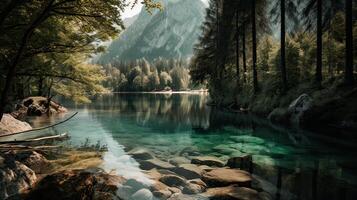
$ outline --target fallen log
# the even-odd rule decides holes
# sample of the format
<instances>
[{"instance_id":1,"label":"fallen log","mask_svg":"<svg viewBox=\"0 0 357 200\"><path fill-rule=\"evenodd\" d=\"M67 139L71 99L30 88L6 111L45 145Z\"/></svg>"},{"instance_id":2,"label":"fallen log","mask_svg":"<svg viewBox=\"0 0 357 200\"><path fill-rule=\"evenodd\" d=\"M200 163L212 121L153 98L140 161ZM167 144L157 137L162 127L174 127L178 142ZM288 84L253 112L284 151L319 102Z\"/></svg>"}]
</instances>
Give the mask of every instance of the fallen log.
<instances>
[{"instance_id":1,"label":"fallen log","mask_svg":"<svg viewBox=\"0 0 357 200\"><path fill-rule=\"evenodd\" d=\"M31 139L26 140L22 140L6 141L0 142L0 145L5 144L16 144L29 143L33 143L47 141L54 141L58 140L59 141L64 140L69 138L69 137L68 133L64 133L62 134L51 136L42 137Z\"/></svg>"},{"instance_id":2,"label":"fallen log","mask_svg":"<svg viewBox=\"0 0 357 200\"><path fill-rule=\"evenodd\" d=\"M75 112L75 113L66 119L60 122L47 126L39 128L35 128L30 130L13 133L5 134L0 135L0 138L3 137L14 135L22 134L24 133L36 131L42 130L46 129L51 128L64 123L68 121L78 114L78 112Z\"/></svg>"},{"instance_id":3,"label":"fallen log","mask_svg":"<svg viewBox=\"0 0 357 200\"><path fill-rule=\"evenodd\" d=\"M61 148L61 146L43 146L33 146L17 145L11 145L5 144L7 145L0 145L0 153L1 151L16 150L34 150L47 151L52 151L52 150Z\"/></svg>"}]
</instances>

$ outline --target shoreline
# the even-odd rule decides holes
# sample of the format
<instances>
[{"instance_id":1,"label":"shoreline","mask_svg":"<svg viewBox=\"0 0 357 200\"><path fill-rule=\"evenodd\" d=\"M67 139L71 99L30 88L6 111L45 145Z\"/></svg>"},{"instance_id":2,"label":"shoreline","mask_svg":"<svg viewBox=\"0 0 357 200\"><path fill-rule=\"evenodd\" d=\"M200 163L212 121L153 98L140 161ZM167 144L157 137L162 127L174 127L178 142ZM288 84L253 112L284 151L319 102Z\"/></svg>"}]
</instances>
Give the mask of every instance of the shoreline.
<instances>
[{"instance_id":1,"label":"shoreline","mask_svg":"<svg viewBox=\"0 0 357 200\"><path fill-rule=\"evenodd\" d=\"M208 90L192 90L188 91L132 91L114 92L110 92L106 94L209 94Z\"/></svg>"}]
</instances>

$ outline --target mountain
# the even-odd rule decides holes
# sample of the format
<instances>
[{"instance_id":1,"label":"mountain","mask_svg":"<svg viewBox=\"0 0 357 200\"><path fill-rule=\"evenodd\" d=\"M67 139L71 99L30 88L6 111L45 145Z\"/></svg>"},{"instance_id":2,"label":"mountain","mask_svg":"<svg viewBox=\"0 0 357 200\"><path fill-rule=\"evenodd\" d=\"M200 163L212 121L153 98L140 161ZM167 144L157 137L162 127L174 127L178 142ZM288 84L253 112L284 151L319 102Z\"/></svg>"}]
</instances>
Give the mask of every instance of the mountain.
<instances>
[{"instance_id":1,"label":"mountain","mask_svg":"<svg viewBox=\"0 0 357 200\"><path fill-rule=\"evenodd\" d=\"M127 18L123 20L124 25L127 29L129 27L135 22L139 15L134 15L134 16Z\"/></svg>"},{"instance_id":2,"label":"mountain","mask_svg":"<svg viewBox=\"0 0 357 200\"><path fill-rule=\"evenodd\" d=\"M106 53L102 54L99 59L99 63L103 63L103 64L115 61L128 61L142 58L146 58L149 61L159 57L166 58L189 58L193 53L193 46L196 42L201 31L200 27L204 19L206 5L200 0L161 0L164 7L162 11L157 10L150 14L143 8L133 23L120 35L118 39L114 40L109 46Z\"/></svg>"}]
</instances>

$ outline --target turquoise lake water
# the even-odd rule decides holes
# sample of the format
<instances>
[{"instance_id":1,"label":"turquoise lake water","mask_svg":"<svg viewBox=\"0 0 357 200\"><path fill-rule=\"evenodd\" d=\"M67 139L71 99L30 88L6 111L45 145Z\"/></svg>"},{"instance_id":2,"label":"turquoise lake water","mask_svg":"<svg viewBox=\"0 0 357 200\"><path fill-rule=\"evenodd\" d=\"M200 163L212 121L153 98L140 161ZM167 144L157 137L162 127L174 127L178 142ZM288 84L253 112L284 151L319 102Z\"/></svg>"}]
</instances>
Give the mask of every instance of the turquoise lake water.
<instances>
[{"instance_id":1,"label":"turquoise lake water","mask_svg":"<svg viewBox=\"0 0 357 200\"><path fill-rule=\"evenodd\" d=\"M268 190L275 199L300 199L305 200L324 199L357 199L357 159L356 144L352 140L345 141L321 136L322 133L318 134L296 130L289 130L279 127L270 125L266 120L247 115L236 114L219 111L206 105L208 94L115 94L98 98L88 105L81 105L77 106L69 103L64 105L74 111L79 112L73 119L52 129L54 133L68 132L71 137L69 145L80 146L87 142L94 144L99 143L108 147L108 151L104 156L105 161L102 167L108 171L115 170L118 174L128 177L150 182L144 175L138 167L138 163L125 152L137 147L146 148L153 152L158 158L166 161L177 156L194 155L210 155L215 156L225 161L230 157L248 154L253 156L253 175L262 182L265 190ZM39 127L63 119L69 115L53 118L52 121L42 121L38 118L30 120L33 125Z\"/></svg>"}]
</instances>

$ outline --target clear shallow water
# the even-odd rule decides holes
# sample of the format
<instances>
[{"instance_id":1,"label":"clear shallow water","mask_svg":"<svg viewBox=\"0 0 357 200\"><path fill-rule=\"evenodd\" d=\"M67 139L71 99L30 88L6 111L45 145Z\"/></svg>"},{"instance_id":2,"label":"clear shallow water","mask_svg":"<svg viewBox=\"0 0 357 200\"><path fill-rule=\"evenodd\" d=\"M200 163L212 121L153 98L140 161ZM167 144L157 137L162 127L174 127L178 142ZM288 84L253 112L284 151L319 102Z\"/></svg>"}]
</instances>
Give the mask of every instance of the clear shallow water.
<instances>
[{"instance_id":1,"label":"clear shallow water","mask_svg":"<svg viewBox=\"0 0 357 200\"><path fill-rule=\"evenodd\" d=\"M92 144L99 142L103 145L107 145L109 151L105 154L103 168L109 171L114 170L121 175L131 178L139 179L144 182L150 183L149 179L141 172L136 161L125 153L131 149L137 147L149 148L159 159L168 160L177 156L184 155L188 152L203 155L212 155L226 160L230 157L245 154L253 154L253 172L264 184L264 188L270 192L276 199L300 199L304 200L317 199L357 199L357 161L356 144L352 141L347 141L332 139L301 131L287 130L272 126L264 120L245 115L226 113L212 109L206 105L207 95L173 94L117 94L99 98L89 105L83 106L65 105L79 113L75 118L64 124L58 126L52 130L58 133L67 132L71 135L70 143L77 146L84 143L87 137ZM37 126L48 124L48 120L31 119L32 123ZM59 119L53 118L51 123ZM281 194L277 195L279 189Z\"/></svg>"}]
</instances>

